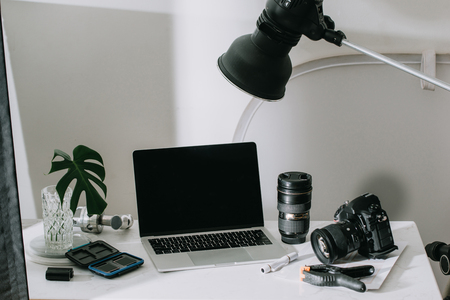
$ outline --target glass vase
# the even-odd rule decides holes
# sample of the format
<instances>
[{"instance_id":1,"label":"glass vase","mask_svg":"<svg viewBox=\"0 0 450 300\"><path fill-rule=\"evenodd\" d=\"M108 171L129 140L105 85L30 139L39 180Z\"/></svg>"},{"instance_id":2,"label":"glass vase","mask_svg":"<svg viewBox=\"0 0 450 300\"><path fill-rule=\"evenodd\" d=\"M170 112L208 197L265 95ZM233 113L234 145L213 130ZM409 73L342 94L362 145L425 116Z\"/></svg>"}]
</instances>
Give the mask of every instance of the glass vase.
<instances>
[{"instance_id":1,"label":"glass vase","mask_svg":"<svg viewBox=\"0 0 450 300\"><path fill-rule=\"evenodd\" d=\"M72 190L69 186L65 193L62 205L60 199L55 187L57 186L53 185L44 188L41 192L43 213L44 233L45 247L50 251L58 251L71 249L73 244L73 214L70 208L70 202L72 194Z\"/></svg>"}]
</instances>

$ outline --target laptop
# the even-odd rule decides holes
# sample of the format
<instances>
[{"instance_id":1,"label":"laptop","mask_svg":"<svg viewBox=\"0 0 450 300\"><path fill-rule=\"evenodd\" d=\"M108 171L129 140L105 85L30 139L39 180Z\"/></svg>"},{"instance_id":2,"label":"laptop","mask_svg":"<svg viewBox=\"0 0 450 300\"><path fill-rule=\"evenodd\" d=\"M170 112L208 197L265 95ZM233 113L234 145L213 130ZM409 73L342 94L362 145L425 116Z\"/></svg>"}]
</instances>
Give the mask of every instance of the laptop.
<instances>
[{"instance_id":1,"label":"laptop","mask_svg":"<svg viewBox=\"0 0 450 300\"><path fill-rule=\"evenodd\" d=\"M268 261L283 257L287 252L264 226L263 211L256 144L252 142L139 150L133 151L133 160L140 236L142 244L159 272L228 266Z\"/></svg>"}]
</instances>

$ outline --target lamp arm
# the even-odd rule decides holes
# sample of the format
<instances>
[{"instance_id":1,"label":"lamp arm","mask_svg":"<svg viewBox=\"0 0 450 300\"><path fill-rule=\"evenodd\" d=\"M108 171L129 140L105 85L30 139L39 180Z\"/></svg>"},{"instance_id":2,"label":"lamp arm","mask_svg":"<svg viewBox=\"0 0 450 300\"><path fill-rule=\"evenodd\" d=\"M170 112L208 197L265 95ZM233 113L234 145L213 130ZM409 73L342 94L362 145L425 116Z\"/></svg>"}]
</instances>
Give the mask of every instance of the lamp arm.
<instances>
[{"instance_id":1,"label":"lamp arm","mask_svg":"<svg viewBox=\"0 0 450 300\"><path fill-rule=\"evenodd\" d=\"M355 44L350 42L346 39L342 39L342 44L348 47L367 55L401 70L412 75L429 82L446 90L450 92L450 84L447 83L436 78L431 77L420 71L405 65L399 62L376 52Z\"/></svg>"},{"instance_id":2,"label":"lamp arm","mask_svg":"<svg viewBox=\"0 0 450 300\"><path fill-rule=\"evenodd\" d=\"M317 71L335 67L362 65L382 64L383 62L378 60L376 61L371 60L368 56L360 55L347 55L343 56L331 57L308 62L298 65L293 68L292 74L289 80ZM245 141L246 134L254 116L258 110L265 101L253 97L243 112L237 125L232 141L235 142L241 142ZM404 63L420 64L420 56L412 54L398 54L391 56L398 60L395 60L385 57L388 59L396 62L401 65ZM450 55L444 55L436 62L440 64L450 65ZM399 60L403 62L401 63L397 61Z\"/></svg>"},{"instance_id":3,"label":"lamp arm","mask_svg":"<svg viewBox=\"0 0 450 300\"><path fill-rule=\"evenodd\" d=\"M257 111L264 102L265 101L257 98L252 98L242 114L238 124L235 131L232 142L243 142L245 139L246 134L253 117L256 113Z\"/></svg>"}]
</instances>

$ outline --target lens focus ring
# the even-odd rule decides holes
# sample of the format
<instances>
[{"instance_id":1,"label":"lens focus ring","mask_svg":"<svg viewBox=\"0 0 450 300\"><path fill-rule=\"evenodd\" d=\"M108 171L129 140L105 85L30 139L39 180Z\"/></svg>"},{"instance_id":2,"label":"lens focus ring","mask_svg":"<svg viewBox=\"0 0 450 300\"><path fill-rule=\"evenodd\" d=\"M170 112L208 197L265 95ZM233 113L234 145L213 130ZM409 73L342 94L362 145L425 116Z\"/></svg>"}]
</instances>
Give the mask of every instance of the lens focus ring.
<instances>
[{"instance_id":1,"label":"lens focus ring","mask_svg":"<svg viewBox=\"0 0 450 300\"><path fill-rule=\"evenodd\" d=\"M304 233L308 232L309 228L309 218L308 220L298 221L287 220L279 218L278 220L279 230L280 230L286 233Z\"/></svg>"},{"instance_id":2,"label":"lens focus ring","mask_svg":"<svg viewBox=\"0 0 450 300\"><path fill-rule=\"evenodd\" d=\"M289 213L299 213L307 211L309 211L311 207L311 201L308 201L310 202L299 204L287 204L279 202L277 204L277 209L282 212Z\"/></svg>"}]
</instances>

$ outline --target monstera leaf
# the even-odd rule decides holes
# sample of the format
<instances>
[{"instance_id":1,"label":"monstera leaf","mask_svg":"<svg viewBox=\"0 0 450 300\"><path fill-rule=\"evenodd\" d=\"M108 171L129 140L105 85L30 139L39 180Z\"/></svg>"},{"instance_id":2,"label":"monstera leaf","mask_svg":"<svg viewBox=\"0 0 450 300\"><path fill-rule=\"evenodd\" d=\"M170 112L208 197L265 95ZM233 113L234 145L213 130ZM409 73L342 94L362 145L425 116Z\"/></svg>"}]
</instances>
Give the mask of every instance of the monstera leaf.
<instances>
[{"instance_id":1,"label":"monstera leaf","mask_svg":"<svg viewBox=\"0 0 450 300\"><path fill-rule=\"evenodd\" d=\"M99 153L83 145L78 145L73 151L73 162L68 154L58 149L55 149L51 164L51 169L49 174L61 170L67 169L67 173L60 179L56 186L56 190L62 202L66 189L74 179L76 182L71 199L70 208L74 214L81 194L84 190L86 197L86 203L88 214L102 214L107 205L105 201L93 184L97 185L103 192L106 199L107 188L103 182L105 178L105 171L102 158ZM54 160L59 156L64 160ZM98 163L92 162L97 161Z\"/></svg>"}]
</instances>

